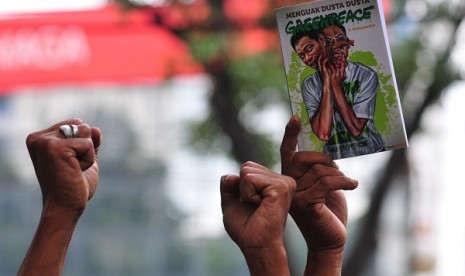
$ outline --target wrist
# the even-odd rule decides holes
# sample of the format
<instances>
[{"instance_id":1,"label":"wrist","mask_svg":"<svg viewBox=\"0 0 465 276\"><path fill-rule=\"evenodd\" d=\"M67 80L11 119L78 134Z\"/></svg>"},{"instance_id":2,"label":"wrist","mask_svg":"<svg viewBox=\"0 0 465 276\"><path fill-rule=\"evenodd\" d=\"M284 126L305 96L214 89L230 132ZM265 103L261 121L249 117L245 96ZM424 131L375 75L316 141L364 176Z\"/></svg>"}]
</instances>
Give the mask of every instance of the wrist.
<instances>
[{"instance_id":1,"label":"wrist","mask_svg":"<svg viewBox=\"0 0 465 276\"><path fill-rule=\"evenodd\" d=\"M83 213L84 209L77 209L64 206L57 204L52 201L46 201L43 208L42 213L42 218L49 221L53 221L57 224L63 224L61 223L70 224L76 224Z\"/></svg>"},{"instance_id":2,"label":"wrist","mask_svg":"<svg viewBox=\"0 0 465 276\"><path fill-rule=\"evenodd\" d=\"M246 260L251 276L272 275L284 275L282 276L290 275L288 264L287 254L283 245L278 247L258 248L251 248L243 250L242 251Z\"/></svg>"},{"instance_id":3,"label":"wrist","mask_svg":"<svg viewBox=\"0 0 465 276\"><path fill-rule=\"evenodd\" d=\"M50 215L57 216L77 217L78 218L82 215L86 207L85 205L73 203L71 202L65 202L65 203L55 200L51 197L44 200L43 209L43 213L46 213Z\"/></svg>"},{"instance_id":4,"label":"wrist","mask_svg":"<svg viewBox=\"0 0 465 276\"><path fill-rule=\"evenodd\" d=\"M325 250L321 250L309 249L307 256L307 265L305 271L305 276L310 276L314 275L323 276L340 276L342 271L343 257L344 247L338 248Z\"/></svg>"}]
</instances>

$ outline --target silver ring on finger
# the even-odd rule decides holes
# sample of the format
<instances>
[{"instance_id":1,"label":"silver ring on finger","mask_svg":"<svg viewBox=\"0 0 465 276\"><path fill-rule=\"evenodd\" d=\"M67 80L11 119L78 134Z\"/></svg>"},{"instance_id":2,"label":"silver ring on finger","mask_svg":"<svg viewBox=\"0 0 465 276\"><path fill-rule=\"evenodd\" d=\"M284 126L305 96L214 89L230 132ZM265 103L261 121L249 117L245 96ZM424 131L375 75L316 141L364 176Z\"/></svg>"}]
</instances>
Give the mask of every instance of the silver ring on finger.
<instances>
[{"instance_id":1,"label":"silver ring on finger","mask_svg":"<svg viewBox=\"0 0 465 276\"><path fill-rule=\"evenodd\" d=\"M68 125L61 125L59 128L60 132L66 137L64 138L71 138L73 134L70 126Z\"/></svg>"},{"instance_id":2,"label":"silver ring on finger","mask_svg":"<svg viewBox=\"0 0 465 276\"><path fill-rule=\"evenodd\" d=\"M77 138L78 136L78 126L73 124L71 126L70 124L72 134L72 138Z\"/></svg>"},{"instance_id":3,"label":"silver ring on finger","mask_svg":"<svg viewBox=\"0 0 465 276\"><path fill-rule=\"evenodd\" d=\"M59 128L60 132L66 137L64 138L76 138L78 135L78 129L77 125L61 125Z\"/></svg>"}]
</instances>

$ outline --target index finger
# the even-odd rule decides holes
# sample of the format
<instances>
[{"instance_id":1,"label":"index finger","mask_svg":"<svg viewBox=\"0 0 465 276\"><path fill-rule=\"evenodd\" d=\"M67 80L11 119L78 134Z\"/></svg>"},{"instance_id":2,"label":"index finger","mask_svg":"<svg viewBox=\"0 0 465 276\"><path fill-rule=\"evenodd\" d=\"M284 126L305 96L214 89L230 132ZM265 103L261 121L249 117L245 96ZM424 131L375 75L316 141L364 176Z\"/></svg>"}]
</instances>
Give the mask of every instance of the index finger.
<instances>
[{"instance_id":1,"label":"index finger","mask_svg":"<svg viewBox=\"0 0 465 276\"><path fill-rule=\"evenodd\" d=\"M97 155L99 150L101 143L102 137L102 133L100 129L100 128L95 127L91 127L91 138L93 142L94 146L94 148Z\"/></svg>"},{"instance_id":2,"label":"index finger","mask_svg":"<svg viewBox=\"0 0 465 276\"><path fill-rule=\"evenodd\" d=\"M290 119L286 126L283 138L280 149L281 157L282 164L285 164L291 161L296 151L297 141L297 137L301 127L300 122L299 116L293 115Z\"/></svg>"}]
</instances>

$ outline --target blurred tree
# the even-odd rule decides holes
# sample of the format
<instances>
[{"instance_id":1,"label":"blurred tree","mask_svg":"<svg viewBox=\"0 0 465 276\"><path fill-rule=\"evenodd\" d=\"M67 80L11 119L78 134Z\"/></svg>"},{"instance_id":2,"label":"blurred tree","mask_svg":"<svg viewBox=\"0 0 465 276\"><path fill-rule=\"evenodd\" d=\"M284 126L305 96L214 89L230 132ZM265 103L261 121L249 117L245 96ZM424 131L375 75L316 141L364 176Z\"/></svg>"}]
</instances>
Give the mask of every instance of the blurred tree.
<instances>
[{"instance_id":1,"label":"blurred tree","mask_svg":"<svg viewBox=\"0 0 465 276\"><path fill-rule=\"evenodd\" d=\"M165 1L163 5L152 6L147 2L124 0L116 0L123 8L144 8L153 13L154 22L166 27L186 40L189 44L195 57L203 66L206 73L212 80L212 87L209 101L211 115L203 121L193 123L191 127L192 133L190 144L204 154L213 151L227 152L239 163L251 160L270 166L276 165L278 159L275 142L257 129L253 124L255 116L266 107L278 104L287 105L287 96L279 43L274 18L274 7L305 1L249 1L246 6L242 1L231 0L203 1Z\"/></svg>"}]
</instances>

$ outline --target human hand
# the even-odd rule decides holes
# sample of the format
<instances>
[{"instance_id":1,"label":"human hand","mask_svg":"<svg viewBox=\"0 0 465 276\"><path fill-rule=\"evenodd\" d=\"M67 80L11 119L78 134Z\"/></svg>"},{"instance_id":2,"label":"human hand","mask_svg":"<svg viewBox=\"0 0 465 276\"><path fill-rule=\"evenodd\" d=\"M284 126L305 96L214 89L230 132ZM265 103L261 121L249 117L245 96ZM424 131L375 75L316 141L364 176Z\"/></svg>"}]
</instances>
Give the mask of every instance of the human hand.
<instances>
[{"instance_id":1,"label":"human hand","mask_svg":"<svg viewBox=\"0 0 465 276\"><path fill-rule=\"evenodd\" d=\"M16 275L61 275L62 269L69 244L78 221L88 202L95 192L98 182L98 166L97 159L101 138L101 131L97 128L85 124L79 119L71 119L54 125L46 129L29 134L26 140L27 147L42 191L43 208L38 226L28 251ZM62 125L73 125L77 125L77 138L65 138L58 128Z\"/></svg>"},{"instance_id":2,"label":"human hand","mask_svg":"<svg viewBox=\"0 0 465 276\"><path fill-rule=\"evenodd\" d=\"M335 39L332 39L331 47L328 50L331 54L332 57L329 68L330 68L331 82L332 90L339 88L339 89L346 77L346 73L345 70L348 64L347 59L348 51L350 47L354 45L354 40L345 40L339 41Z\"/></svg>"},{"instance_id":3,"label":"human hand","mask_svg":"<svg viewBox=\"0 0 465 276\"><path fill-rule=\"evenodd\" d=\"M92 197L96 190L98 182L99 172L97 159L98 151L101 141L101 133L100 129L85 124L79 119L71 119L56 124L46 129L29 134L26 140L27 147L41 188L44 207L60 207L71 211L82 212L85 208L88 200ZM74 124L78 126L78 137L66 139L59 129L60 125L69 125Z\"/></svg>"},{"instance_id":4,"label":"human hand","mask_svg":"<svg viewBox=\"0 0 465 276\"><path fill-rule=\"evenodd\" d=\"M325 54L320 56L317 61L317 68L316 68L319 73L323 84L325 84L331 77L332 57L325 52Z\"/></svg>"},{"instance_id":5,"label":"human hand","mask_svg":"<svg viewBox=\"0 0 465 276\"><path fill-rule=\"evenodd\" d=\"M231 239L236 243L244 254L252 275L267 275L271 272L276 275L288 275L287 259L284 247L283 236L288 212L295 189L295 182L292 178L278 174L259 164L251 162L246 162L241 166L240 176L232 175L226 175L222 177L220 187L224 226Z\"/></svg>"},{"instance_id":6,"label":"human hand","mask_svg":"<svg viewBox=\"0 0 465 276\"><path fill-rule=\"evenodd\" d=\"M331 73L331 83L332 91L337 90L335 89L342 90L342 85L346 77L346 72L345 70L347 66L347 60L345 59L335 59L333 64L331 68L332 68Z\"/></svg>"},{"instance_id":7,"label":"human hand","mask_svg":"<svg viewBox=\"0 0 465 276\"><path fill-rule=\"evenodd\" d=\"M312 267L328 267L332 265L339 266L342 261L342 253L347 237L346 227L347 219L347 208L346 201L341 189L348 190L357 188L358 182L347 177L339 170L337 164L328 156L322 153L312 152L296 152L297 136L300 130L300 122L298 116L293 116L287 125L281 147L282 174L293 177L297 183L297 189L290 208L290 213L303 235L307 244L309 255L313 262L325 262L325 265L316 265ZM331 258L321 256L330 254ZM331 264L327 264L332 260L336 260Z\"/></svg>"}]
</instances>

